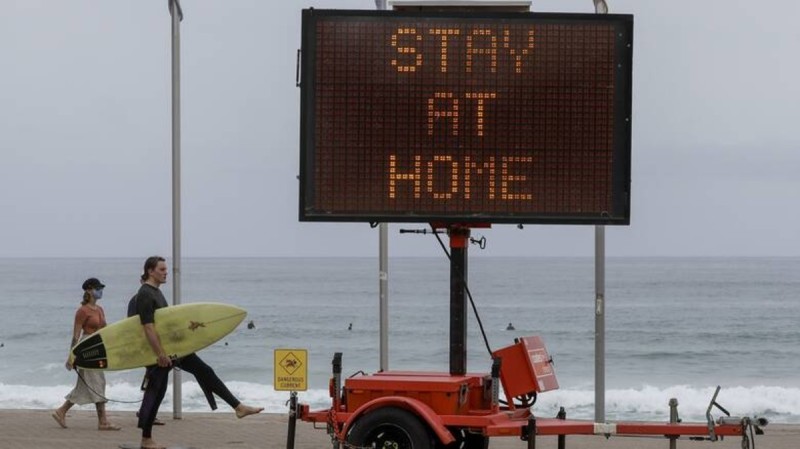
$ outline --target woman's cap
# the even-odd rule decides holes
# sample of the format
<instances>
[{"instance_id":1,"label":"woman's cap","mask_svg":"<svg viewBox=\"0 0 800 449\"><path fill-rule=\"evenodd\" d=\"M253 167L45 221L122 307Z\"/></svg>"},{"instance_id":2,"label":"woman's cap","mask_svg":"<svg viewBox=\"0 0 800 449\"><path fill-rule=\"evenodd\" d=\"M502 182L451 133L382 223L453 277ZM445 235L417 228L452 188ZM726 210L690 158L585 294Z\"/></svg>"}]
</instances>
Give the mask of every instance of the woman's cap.
<instances>
[{"instance_id":1,"label":"woman's cap","mask_svg":"<svg viewBox=\"0 0 800 449\"><path fill-rule=\"evenodd\" d=\"M92 277L93 278L89 278L83 283L82 288L83 290L94 289L103 288L106 286L105 285L101 283L99 279Z\"/></svg>"}]
</instances>

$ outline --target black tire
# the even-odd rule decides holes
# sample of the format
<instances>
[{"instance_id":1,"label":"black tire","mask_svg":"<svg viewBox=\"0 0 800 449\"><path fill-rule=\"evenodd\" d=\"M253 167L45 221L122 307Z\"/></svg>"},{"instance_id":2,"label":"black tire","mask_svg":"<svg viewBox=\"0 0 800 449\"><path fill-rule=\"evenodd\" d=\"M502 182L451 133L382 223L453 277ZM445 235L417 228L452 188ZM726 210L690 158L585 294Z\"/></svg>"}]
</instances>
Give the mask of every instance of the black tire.
<instances>
[{"instance_id":1,"label":"black tire","mask_svg":"<svg viewBox=\"0 0 800 449\"><path fill-rule=\"evenodd\" d=\"M348 443L358 447L374 447L378 449L433 449L433 442L429 430L415 415L403 409L392 407L384 407L368 413L356 421L349 433L347 439Z\"/></svg>"},{"instance_id":2,"label":"black tire","mask_svg":"<svg viewBox=\"0 0 800 449\"><path fill-rule=\"evenodd\" d=\"M488 449L489 445L489 437L480 434L468 432L466 429L451 427L448 429L454 437L455 441L447 445L437 444L436 449Z\"/></svg>"},{"instance_id":3,"label":"black tire","mask_svg":"<svg viewBox=\"0 0 800 449\"><path fill-rule=\"evenodd\" d=\"M477 434L467 433L464 439L465 443L463 447L465 449L488 449L489 445L489 438L485 436Z\"/></svg>"}]
</instances>

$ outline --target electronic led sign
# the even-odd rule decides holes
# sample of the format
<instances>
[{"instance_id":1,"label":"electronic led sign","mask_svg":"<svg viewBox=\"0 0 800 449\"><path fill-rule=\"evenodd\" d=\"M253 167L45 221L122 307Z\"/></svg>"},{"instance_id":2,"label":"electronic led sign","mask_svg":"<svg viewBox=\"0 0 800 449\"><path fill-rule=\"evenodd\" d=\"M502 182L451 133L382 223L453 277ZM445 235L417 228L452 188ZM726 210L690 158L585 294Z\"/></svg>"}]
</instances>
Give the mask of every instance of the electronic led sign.
<instances>
[{"instance_id":1,"label":"electronic led sign","mask_svg":"<svg viewBox=\"0 0 800 449\"><path fill-rule=\"evenodd\" d=\"M303 10L301 77L300 219L323 221L528 223L559 224L629 224L630 203L632 15L504 13L453 13L321 10Z\"/></svg>"}]
</instances>

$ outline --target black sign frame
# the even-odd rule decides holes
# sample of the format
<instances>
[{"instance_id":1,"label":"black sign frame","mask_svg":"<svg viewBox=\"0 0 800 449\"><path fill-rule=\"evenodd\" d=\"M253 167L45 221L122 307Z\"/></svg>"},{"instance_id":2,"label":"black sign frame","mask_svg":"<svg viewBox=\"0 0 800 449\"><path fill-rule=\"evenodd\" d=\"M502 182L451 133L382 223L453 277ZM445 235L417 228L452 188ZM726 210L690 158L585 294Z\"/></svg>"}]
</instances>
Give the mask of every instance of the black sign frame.
<instances>
[{"instance_id":1,"label":"black sign frame","mask_svg":"<svg viewBox=\"0 0 800 449\"><path fill-rule=\"evenodd\" d=\"M300 66L301 109L300 126L300 183L299 220L304 221L358 222L481 223L629 225L630 218L632 91L633 16L613 14L604 15L588 14L493 12L412 12L349 10L327 10L305 9L302 15L302 42ZM588 212L574 211L495 211L469 210L449 207L442 201L442 210L416 210L412 207L396 210L373 208L341 210L335 207L325 207L320 204L317 174L317 114L317 31L319 23L346 22L360 23L373 21L394 23L425 22L429 20L477 23L513 23L554 24L563 26L600 24L613 27L613 106L613 120L611 135L610 180L607 184L610 208Z\"/></svg>"}]
</instances>

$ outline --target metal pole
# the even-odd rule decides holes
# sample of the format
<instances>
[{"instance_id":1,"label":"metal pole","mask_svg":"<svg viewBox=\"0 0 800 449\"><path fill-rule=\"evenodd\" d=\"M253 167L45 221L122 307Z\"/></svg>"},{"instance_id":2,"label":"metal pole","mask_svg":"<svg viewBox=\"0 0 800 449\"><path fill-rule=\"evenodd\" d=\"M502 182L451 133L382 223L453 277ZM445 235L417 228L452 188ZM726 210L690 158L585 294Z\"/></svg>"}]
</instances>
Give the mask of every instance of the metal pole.
<instances>
[{"instance_id":1,"label":"metal pole","mask_svg":"<svg viewBox=\"0 0 800 449\"><path fill-rule=\"evenodd\" d=\"M180 158L180 23L184 17L178 0L169 0L169 8L172 19L171 33L172 37L171 51L172 55L172 202L172 234L173 268L172 272L173 286L173 305L181 304L181 226L180 177L181 171ZM182 405L181 376L179 371L173 369L173 419L182 419Z\"/></svg>"},{"instance_id":2,"label":"metal pole","mask_svg":"<svg viewBox=\"0 0 800 449\"><path fill-rule=\"evenodd\" d=\"M333 387L333 398L332 409L335 411L339 410L342 399L342 386L341 382L342 364L342 352L336 352L332 361ZM328 433L332 436L336 435L339 424L336 420L332 419L328 421ZM340 449L340 443L338 438L332 438L332 449Z\"/></svg>"},{"instance_id":3,"label":"metal pole","mask_svg":"<svg viewBox=\"0 0 800 449\"><path fill-rule=\"evenodd\" d=\"M596 293L595 304L595 422L605 422L605 300L604 296L605 286L605 227L601 225L595 227L595 289Z\"/></svg>"},{"instance_id":4,"label":"metal pole","mask_svg":"<svg viewBox=\"0 0 800 449\"><path fill-rule=\"evenodd\" d=\"M387 371L389 367L388 364L388 223L380 223L379 228L379 328L380 337L379 371ZM386 0L375 0L376 10L387 10L387 5Z\"/></svg>"},{"instance_id":5,"label":"metal pole","mask_svg":"<svg viewBox=\"0 0 800 449\"><path fill-rule=\"evenodd\" d=\"M557 438L557 448L560 449L565 449L566 445L565 434L560 434ZM564 408L565 407L560 407L560 409L558 413L557 414L557 419L566 420L566 412Z\"/></svg>"},{"instance_id":6,"label":"metal pole","mask_svg":"<svg viewBox=\"0 0 800 449\"><path fill-rule=\"evenodd\" d=\"M450 228L451 267L450 274L450 375L464 375L467 371L467 303L466 288L468 277L468 249L470 233L470 228L459 228L454 226Z\"/></svg>"},{"instance_id":7,"label":"metal pole","mask_svg":"<svg viewBox=\"0 0 800 449\"><path fill-rule=\"evenodd\" d=\"M296 425L298 404L297 401L297 392L293 391L290 394L290 407L288 427L287 440L287 449L295 449Z\"/></svg>"},{"instance_id":8,"label":"metal pole","mask_svg":"<svg viewBox=\"0 0 800 449\"><path fill-rule=\"evenodd\" d=\"M605 422L605 226L595 226L595 288L596 292L595 305L595 422ZM593 0L596 14L608 14L608 8L605 0Z\"/></svg>"},{"instance_id":9,"label":"metal pole","mask_svg":"<svg viewBox=\"0 0 800 449\"><path fill-rule=\"evenodd\" d=\"M598 14L607 14L608 12L608 7L605 1L606 0L593 0L593 1L595 8L595 13Z\"/></svg>"},{"instance_id":10,"label":"metal pole","mask_svg":"<svg viewBox=\"0 0 800 449\"><path fill-rule=\"evenodd\" d=\"M678 411L677 412L678 402L676 398L671 398L668 403L670 408L670 423L675 424L679 422ZM669 439L670 439L669 448L672 449L677 449L677 436L670 436Z\"/></svg>"},{"instance_id":11,"label":"metal pole","mask_svg":"<svg viewBox=\"0 0 800 449\"><path fill-rule=\"evenodd\" d=\"M536 439L537 429L536 418L532 413L528 419L527 426L525 431L527 435L527 449L536 449Z\"/></svg>"},{"instance_id":12,"label":"metal pole","mask_svg":"<svg viewBox=\"0 0 800 449\"><path fill-rule=\"evenodd\" d=\"M380 319L380 371L387 371L389 367L388 364L388 223L381 223L379 231L380 237L379 286L380 284L380 303L379 307Z\"/></svg>"}]
</instances>

